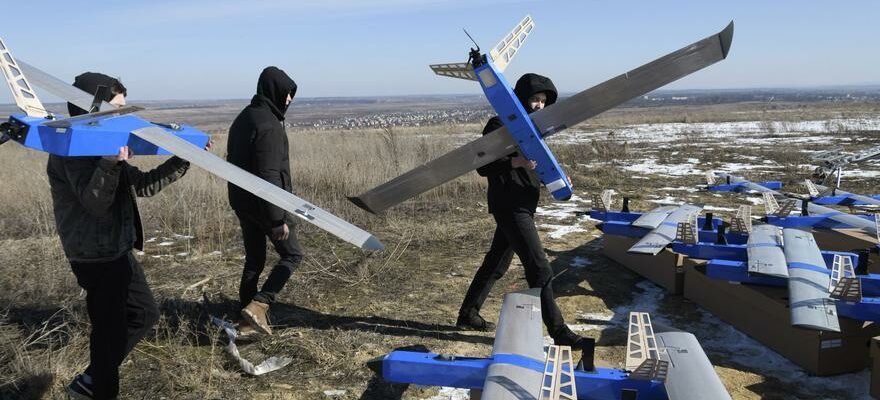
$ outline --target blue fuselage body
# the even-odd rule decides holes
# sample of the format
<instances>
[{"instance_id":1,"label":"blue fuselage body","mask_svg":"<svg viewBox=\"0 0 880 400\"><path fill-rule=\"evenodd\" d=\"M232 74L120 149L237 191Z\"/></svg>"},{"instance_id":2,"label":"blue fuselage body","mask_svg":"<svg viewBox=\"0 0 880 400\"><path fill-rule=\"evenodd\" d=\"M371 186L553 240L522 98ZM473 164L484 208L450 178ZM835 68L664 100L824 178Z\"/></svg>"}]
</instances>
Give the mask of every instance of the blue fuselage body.
<instances>
[{"instance_id":1,"label":"blue fuselage body","mask_svg":"<svg viewBox=\"0 0 880 400\"><path fill-rule=\"evenodd\" d=\"M129 114L120 116L101 118L86 122L76 122L67 128L55 128L44 125L54 120L44 118L16 115L10 116L10 124L27 127L22 136L12 138L26 147L60 156L110 156L118 154L120 147L128 146L134 155L170 155L167 151L130 133L134 130L151 127L158 127L203 149L209 139L208 135L190 126L180 125L180 129L174 129L154 124L134 115Z\"/></svg>"},{"instance_id":2,"label":"blue fuselage body","mask_svg":"<svg viewBox=\"0 0 880 400\"><path fill-rule=\"evenodd\" d=\"M572 194L572 189L565 174L526 111L503 76L494 66L490 60L473 69L488 100L516 143L522 156L537 163L535 170L540 180L548 189L554 198L558 200L568 200Z\"/></svg>"},{"instance_id":3,"label":"blue fuselage body","mask_svg":"<svg viewBox=\"0 0 880 400\"><path fill-rule=\"evenodd\" d=\"M503 363L531 369L543 373L545 362L518 355L508 354L496 355L492 358L442 357L435 353L430 353L403 351L394 351L383 357L381 370L384 380L391 382L423 385L452 387L468 389L482 389L489 366L495 363ZM578 400L620 400L622 391L631 391L637 393L638 400L664 400L668 398L663 383L659 381L640 380L630 379L628 373L621 370L606 368L597 368L592 372L575 371L575 382Z\"/></svg>"}]
</instances>

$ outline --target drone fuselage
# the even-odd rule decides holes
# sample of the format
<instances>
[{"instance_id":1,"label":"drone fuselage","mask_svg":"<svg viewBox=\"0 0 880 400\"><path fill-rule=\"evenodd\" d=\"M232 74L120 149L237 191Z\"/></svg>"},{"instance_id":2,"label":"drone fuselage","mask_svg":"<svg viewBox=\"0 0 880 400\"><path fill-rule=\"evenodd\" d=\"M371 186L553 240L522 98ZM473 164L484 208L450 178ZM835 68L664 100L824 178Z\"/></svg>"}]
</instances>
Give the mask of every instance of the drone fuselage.
<instances>
[{"instance_id":1,"label":"drone fuselage","mask_svg":"<svg viewBox=\"0 0 880 400\"><path fill-rule=\"evenodd\" d=\"M491 62L487 60L474 67L474 71L488 100L516 143L523 157L536 162L535 170L540 180L557 200L568 200L572 194L572 188L565 174L523 106L517 98L507 81Z\"/></svg>"},{"instance_id":2,"label":"drone fuselage","mask_svg":"<svg viewBox=\"0 0 880 400\"><path fill-rule=\"evenodd\" d=\"M208 135L190 126L182 125L177 129L151 123L134 115L124 115L73 123L67 128L58 128L45 125L56 120L39 117L31 117L23 115L11 115L9 121L11 138L26 147L60 156L110 156L118 154L120 147L128 146L134 155L172 155L169 152L130 133L135 130L150 127L160 127L200 148L204 148L209 139Z\"/></svg>"}]
</instances>

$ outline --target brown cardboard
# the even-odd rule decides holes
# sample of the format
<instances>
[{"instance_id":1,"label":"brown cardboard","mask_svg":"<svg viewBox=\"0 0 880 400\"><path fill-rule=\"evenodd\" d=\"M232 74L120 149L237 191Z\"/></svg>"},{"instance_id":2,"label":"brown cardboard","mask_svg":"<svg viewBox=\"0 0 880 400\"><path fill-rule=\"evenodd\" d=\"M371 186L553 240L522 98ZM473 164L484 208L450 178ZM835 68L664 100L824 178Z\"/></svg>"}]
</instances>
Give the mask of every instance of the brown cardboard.
<instances>
[{"instance_id":1,"label":"brown cardboard","mask_svg":"<svg viewBox=\"0 0 880 400\"><path fill-rule=\"evenodd\" d=\"M840 317L841 333L825 332L791 327L787 288L746 285L711 279L704 274L705 262L686 259L685 264L684 296L712 313L719 318L800 366L813 375L824 376L859 371L869 366L869 345L871 338L880 334L880 326L873 324L863 327L863 322Z\"/></svg>"},{"instance_id":2,"label":"brown cardboard","mask_svg":"<svg viewBox=\"0 0 880 400\"><path fill-rule=\"evenodd\" d=\"M880 398L880 337L874 337L871 341L871 354L872 362L869 395L876 399Z\"/></svg>"},{"instance_id":3,"label":"brown cardboard","mask_svg":"<svg viewBox=\"0 0 880 400\"><path fill-rule=\"evenodd\" d=\"M873 249L877 244L877 239L870 234L854 229L813 229L813 235L820 249L830 251L842 251L851 252L856 250L869 249ZM868 270L869 273L880 273L880 261L876 261L876 254L869 257Z\"/></svg>"},{"instance_id":4,"label":"brown cardboard","mask_svg":"<svg viewBox=\"0 0 880 400\"><path fill-rule=\"evenodd\" d=\"M655 256L644 254L635 254L626 252L640 239L613 235L603 235L603 251L605 255L620 264L664 288L671 294L678 295L682 294L684 285L684 273L682 266L684 257L673 252L667 248Z\"/></svg>"}]
</instances>

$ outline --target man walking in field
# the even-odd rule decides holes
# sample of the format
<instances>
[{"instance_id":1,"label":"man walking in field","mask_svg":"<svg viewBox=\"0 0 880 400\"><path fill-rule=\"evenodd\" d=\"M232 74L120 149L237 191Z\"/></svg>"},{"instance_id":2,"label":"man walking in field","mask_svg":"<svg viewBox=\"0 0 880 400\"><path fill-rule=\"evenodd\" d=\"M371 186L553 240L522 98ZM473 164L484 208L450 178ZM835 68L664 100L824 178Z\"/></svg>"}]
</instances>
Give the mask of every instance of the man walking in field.
<instances>
[{"instance_id":1,"label":"man walking in field","mask_svg":"<svg viewBox=\"0 0 880 400\"><path fill-rule=\"evenodd\" d=\"M507 272L514 253L518 256L525 270L525 276L530 288L542 288L541 297L542 318L555 344L580 347L591 354L593 342L574 333L568 328L555 301L551 283L553 273L542 247L534 221L534 217L540 194L540 181L534 171L537 163L523 157L516 152L477 169L478 173L488 179L488 208L497 225L491 246L482 264L476 273L460 308L457 324L459 328L485 331L494 330L494 324L483 319L479 314L480 309L496 281ZM514 92L527 111L531 113L553 104L557 98L557 90L549 78L528 72L516 82ZM484 135L504 126L497 116L489 120L483 131Z\"/></svg>"},{"instance_id":2,"label":"man walking in field","mask_svg":"<svg viewBox=\"0 0 880 400\"><path fill-rule=\"evenodd\" d=\"M68 385L68 393L76 399L114 399L119 391L119 366L128 354L158 320L159 312L142 268L132 253L132 248L143 249L143 231L136 198L152 196L185 174L190 164L177 157L172 157L153 170L146 173L127 163L132 155L128 147L121 147L117 156L105 157L65 157L50 155L47 168L56 225L64 251L79 284L86 292L87 311L91 322L90 343L90 365ZM103 74L87 72L76 77L74 86L94 95L102 85L111 89L105 101L117 106L124 105L127 91L120 81ZM87 113L72 104L68 104L70 115L75 116Z\"/></svg>"},{"instance_id":3,"label":"man walking in field","mask_svg":"<svg viewBox=\"0 0 880 400\"><path fill-rule=\"evenodd\" d=\"M265 334L273 333L268 321L267 311L295 269L300 264L303 254L295 235L292 216L280 208L230 183L228 187L229 202L240 222L245 251L245 263L240 283L239 294L244 321L239 328L244 335L256 330ZM228 139L228 161L287 191L292 193L288 138L283 123L286 112L296 93L297 85L286 73L275 67L266 67L258 78L257 91L250 103L236 118L230 128ZM280 258L259 290L258 282L266 262L266 244L267 236Z\"/></svg>"}]
</instances>

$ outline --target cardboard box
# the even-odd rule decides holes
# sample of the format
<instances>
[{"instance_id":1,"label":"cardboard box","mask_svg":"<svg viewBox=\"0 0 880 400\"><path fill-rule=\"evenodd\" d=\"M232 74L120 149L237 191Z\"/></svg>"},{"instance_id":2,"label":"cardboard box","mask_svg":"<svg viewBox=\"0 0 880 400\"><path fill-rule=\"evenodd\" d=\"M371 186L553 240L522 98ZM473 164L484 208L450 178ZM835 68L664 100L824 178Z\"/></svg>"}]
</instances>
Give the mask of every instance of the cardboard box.
<instances>
[{"instance_id":1,"label":"cardboard box","mask_svg":"<svg viewBox=\"0 0 880 400\"><path fill-rule=\"evenodd\" d=\"M685 263L684 296L712 313L719 318L800 366L813 375L825 376L864 370L869 364L869 344L874 336L880 335L880 327L876 324L865 325L862 321L840 318L841 333L825 332L792 327L790 323L790 314L787 288L746 285L711 279L704 274L706 262L687 259Z\"/></svg>"},{"instance_id":2,"label":"cardboard box","mask_svg":"<svg viewBox=\"0 0 880 400\"><path fill-rule=\"evenodd\" d=\"M872 361L870 384L869 394L873 398L880 399L880 337L874 337L871 341L871 350L870 350Z\"/></svg>"},{"instance_id":3,"label":"cardboard box","mask_svg":"<svg viewBox=\"0 0 880 400\"><path fill-rule=\"evenodd\" d=\"M668 247L655 256L644 254L636 254L630 253L626 251L641 239L612 235L603 235L603 251L604 255L631 270L664 288L671 294L678 295L683 294L684 282L684 271L682 267L684 257L671 251Z\"/></svg>"},{"instance_id":4,"label":"cardboard box","mask_svg":"<svg viewBox=\"0 0 880 400\"><path fill-rule=\"evenodd\" d=\"M858 252L858 250L872 250L876 248L877 243L877 239L870 234L854 229L814 229L812 232L820 249L824 250L854 252ZM872 251L868 261L867 272L872 273L880 273L880 261L876 261L877 257L876 251Z\"/></svg>"}]
</instances>

